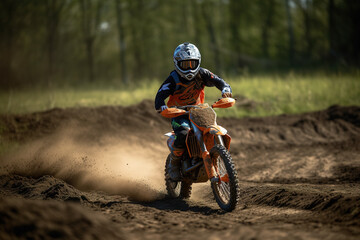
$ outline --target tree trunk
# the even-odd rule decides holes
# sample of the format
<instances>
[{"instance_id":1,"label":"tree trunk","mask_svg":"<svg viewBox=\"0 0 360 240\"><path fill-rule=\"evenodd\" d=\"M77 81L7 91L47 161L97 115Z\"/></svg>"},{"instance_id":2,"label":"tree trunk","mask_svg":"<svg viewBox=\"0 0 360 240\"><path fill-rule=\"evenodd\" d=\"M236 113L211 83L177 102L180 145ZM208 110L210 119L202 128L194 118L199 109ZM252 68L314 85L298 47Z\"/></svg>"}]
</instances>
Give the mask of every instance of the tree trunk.
<instances>
[{"instance_id":1,"label":"tree trunk","mask_svg":"<svg viewBox=\"0 0 360 240\"><path fill-rule=\"evenodd\" d=\"M311 36L311 31L310 18L310 14L311 8L309 0L306 0L305 3L305 9L303 9L304 18L305 34L306 48L306 55L308 58L312 56L313 42Z\"/></svg>"},{"instance_id":2,"label":"tree trunk","mask_svg":"<svg viewBox=\"0 0 360 240\"><path fill-rule=\"evenodd\" d=\"M301 11L303 16L304 34L304 38L303 42L305 43L305 47L304 54L307 58L311 58L313 47L313 42L311 36L311 20L310 15L311 17L313 7L311 2L310 4L310 0L295 0L297 6Z\"/></svg>"},{"instance_id":3,"label":"tree trunk","mask_svg":"<svg viewBox=\"0 0 360 240\"><path fill-rule=\"evenodd\" d=\"M203 4L201 8L202 8L203 15L206 23L206 26L210 39L211 46L210 47L213 51L214 52L215 70L217 74L221 74L222 68L222 67L219 49L220 48L216 37L215 29L211 14L212 14L213 4L214 3L206 3L208 4Z\"/></svg>"},{"instance_id":4,"label":"tree trunk","mask_svg":"<svg viewBox=\"0 0 360 240\"><path fill-rule=\"evenodd\" d=\"M47 79L48 85L51 85L51 78L52 80L54 73L55 75L55 71L54 67L56 59L57 44L58 34L58 28L60 19L60 15L65 2L66 1L60 1L60 5L59 5L57 0L47 0L46 4L47 16L47 50L48 60Z\"/></svg>"},{"instance_id":5,"label":"tree trunk","mask_svg":"<svg viewBox=\"0 0 360 240\"><path fill-rule=\"evenodd\" d=\"M145 76L147 68L146 63L144 57L146 49L144 51L144 39L142 39L144 34L144 24L142 15L146 13L144 7L142 0L133 0L129 2L129 12L131 16L132 20L130 23L130 33L132 36L132 46L133 54L135 62L135 66L133 68L134 78L140 78Z\"/></svg>"},{"instance_id":6,"label":"tree trunk","mask_svg":"<svg viewBox=\"0 0 360 240\"><path fill-rule=\"evenodd\" d=\"M242 16L242 6L245 6L242 1L238 0L230 0L229 4L229 8L230 22L229 24L231 36L230 44L232 47L234 63L234 67L237 73L237 70L245 65L240 56L241 56L242 46L242 37L240 31L241 21L240 17Z\"/></svg>"},{"instance_id":7,"label":"tree trunk","mask_svg":"<svg viewBox=\"0 0 360 240\"><path fill-rule=\"evenodd\" d=\"M11 0L7 0L0 3L4 8L6 12L6 16L2 16L7 24L4 27L3 31L4 35L3 37L4 45L2 46L3 54L0 59L0 69L1 73L0 84L11 85L11 83L14 79L12 68L13 56L13 46L14 32L15 28L13 27L14 21L14 13L16 9L16 3Z\"/></svg>"},{"instance_id":8,"label":"tree trunk","mask_svg":"<svg viewBox=\"0 0 360 240\"><path fill-rule=\"evenodd\" d=\"M263 54L265 58L269 58L269 31L273 25L274 5L274 0L268 0L268 1L260 3L262 12L265 12L266 16L265 15L264 21L262 25L262 48Z\"/></svg>"},{"instance_id":9,"label":"tree trunk","mask_svg":"<svg viewBox=\"0 0 360 240\"><path fill-rule=\"evenodd\" d=\"M334 11L335 9L334 0L329 0L328 3L328 27L329 45L329 56L330 60L332 60L336 58L335 45L336 31L335 24Z\"/></svg>"},{"instance_id":10,"label":"tree trunk","mask_svg":"<svg viewBox=\"0 0 360 240\"><path fill-rule=\"evenodd\" d=\"M346 0L347 8L347 10L349 17L351 29L350 32L350 38L351 44L349 44L350 49L349 50L350 54L349 55L351 62L352 62L359 65L360 63L360 33L359 29L360 23L360 18L359 13L360 9L360 5L359 1L354 1Z\"/></svg>"},{"instance_id":11,"label":"tree trunk","mask_svg":"<svg viewBox=\"0 0 360 240\"><path fill-rule=\"evenodd\" d=\"M289 0L285 0L286 9L287 15L288 31L289 39L289 61L291 65L292 67L294 63L295 42L294 33L292 16L290 6L290 2Z\"/></svg>"},{"instance_id":12,"label":"tree trunk","mask_svg":"<svg viewBox=\"0 0 360 240\"><path fill-rule=\"evenodd\" d=\"M124 35L124 30L122 14L121 4L120 0L115 0L115 4L117 21L118 37L120 65L121 73L121 77L122 81L124 84L128 84L127 67L125 56L126 56L126 46L124 38L125 34Z\"/></svg>"},{"instance_id":13,"label":"tree trunk","mask_svg":"<svg viewBox=\"0 0 360 240\"><path fill-rule=\"evenodd\" d=\"M80 0L81 12L82 20L82 24L84 41L86 48L87 63L88 79L91 82L93 82L95 77L94 70L94 58L93 49L94 37L91 32L91 1L87 0Z\"/></svg>"},{"instance_id":14,"label":"tree trunk","mask_svg":"<svg viewBox=\"0 0 360 240\"><path fill-rule=\"evenodd\" d=\"M194 4L196 4L194 8L193 18L194 20L194 27L195 31L194 35L195 43L197 44L195 44L201 51L202 45L202 30L201 17L201 13L200 8L201 10L201 4L197 3Z\"/></svg>"}]
</instances>

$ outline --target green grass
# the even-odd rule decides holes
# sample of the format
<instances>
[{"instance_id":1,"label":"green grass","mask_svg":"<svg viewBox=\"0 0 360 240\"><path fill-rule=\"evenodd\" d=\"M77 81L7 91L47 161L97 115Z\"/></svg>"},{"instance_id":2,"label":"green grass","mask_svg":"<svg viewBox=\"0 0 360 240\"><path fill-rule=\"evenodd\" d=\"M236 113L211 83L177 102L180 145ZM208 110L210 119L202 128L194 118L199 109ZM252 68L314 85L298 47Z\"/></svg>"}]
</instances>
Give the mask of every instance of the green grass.
<instances>
[{"instance_id":1,"label":"green grass","mask_svg":"<svg viewBox=\"0 0 360 240\"><path fill-rule=\"evenodd\" d=\"M226 79L232 87L235 96L243 96L257 103L255 108L247 109L242 107L238 104L236 108L216 110L219 116L230 116L234 117L253 116L261 116L298 113L324 109L334 104L343 105L360 105L360 76L337 75L325 76L324 74L307 76L291 75L284 77L273 76L255 77L250 76L231 79ZM56 107L64 108L85 106L90 107L105 105L122 105L126 106L138 103L144 99L149 99L153 100L158 89L161 83L160 81L145 81L135 86L124 88L117 84L111 84L109 85L97 83L80 86L67 86L47 88L41 87L35 87L32 89L14 89L10 91L4 91L0 90L0 114L25 113L50 109ZM206 88L206 101L211 103L220 97L220 92L215 88Z\"/></svg>"},{"instance_id":2,"label":"green grass","mask_svg":"<svg viewBox=\"0 0 360 240\"><path fill-rule=\"evenodd\" d=\"M229 80L235 95L242 95L256 102L256 109L248 110L241 108L237 108L226 110L227 115L239 117L244 116L263 116L283 114L293 114L324 109L336 104L345 106L354 105L360 106L360 76L296 76L290 75L286 77L271 77L273 78L259 77L247 78L239 81Z\"/></svg>"},{"instance_id":3,"label":"green grass","mask_svg":"<svg viewBox=\"0 0 360 240\"><path fill-rule=\"evenodd\" d=\"M63 108L76 107L92 107L104 105L123 105L125 106L137 103L144 99L154 99L154 93L159 84L158 82L147 83L143 83L139 84L138 88L133 88L131 87L124 89L118 86L113 86L94 84L89 84L82 87L77 86L53 87L49 88L37 87L30 89L10 90L5 92L0 90L0 114L25 113L37 111L41 111L57 107Z\"/></svg>"}]
</instances>

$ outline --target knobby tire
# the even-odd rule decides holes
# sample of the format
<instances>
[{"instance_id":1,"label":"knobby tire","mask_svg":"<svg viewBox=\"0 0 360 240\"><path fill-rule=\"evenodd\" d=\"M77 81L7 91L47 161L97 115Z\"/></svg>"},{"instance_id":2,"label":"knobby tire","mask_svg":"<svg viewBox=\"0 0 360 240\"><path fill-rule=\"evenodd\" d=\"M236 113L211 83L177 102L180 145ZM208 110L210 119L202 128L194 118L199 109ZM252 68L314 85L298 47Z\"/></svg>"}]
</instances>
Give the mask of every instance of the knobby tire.
<instances>
[{"instance_id":1,"label":"knobby tire","mask_svg":"<svg viewBox=\"0 0 360 240\"><path fill-rule=\"evenodd\" d=\"M217 157L216 156L220 157L224 164L229 178L229 186L230 194L228 202L224 202L221 197L220 194L220 190L219 190L221 186L218 185L218 183L212 183L211 186L216 200L221 209L225 210L226 211L230 211L234 210L239 200L239 195L240 191L239 182L237 175L237 173L231 157L229 153L224 146L220 145L215 145L211 150L209 155Z\"/></svg>"}]
</instances>

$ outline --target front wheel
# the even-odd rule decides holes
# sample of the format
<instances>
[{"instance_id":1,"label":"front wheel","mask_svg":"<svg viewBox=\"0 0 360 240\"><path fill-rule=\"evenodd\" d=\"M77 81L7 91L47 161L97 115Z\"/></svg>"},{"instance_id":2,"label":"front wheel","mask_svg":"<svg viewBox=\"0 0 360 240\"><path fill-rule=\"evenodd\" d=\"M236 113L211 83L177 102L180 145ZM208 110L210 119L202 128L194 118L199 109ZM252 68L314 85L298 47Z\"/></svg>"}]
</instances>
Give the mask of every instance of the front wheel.
<instances>
[{"instance_id":1,"label":"front wheel","mask_svg":"<svg viewBox=\"0 0 360 240\"><path fill-rule=\"evenodd\" d=\"M224 146L220 145L216 145L211 149L210 154L214 162L214 167L218 170L220 181L218 182L212 182L211 185L215 198L220 208L226 211L230 211L234 210L238 202L239 198L239 194L240 190L238 177L231 157L229 153Z\"/></svg>"},{"instance_id":2,"label":"front wheel","mask_svg":"<svg viewBox=\"0 0 360 240\"><path fill-rule=\"evenodd\" d=\"M170 154L169 154L166 161L165 168L165 183L168 194L171 198L190 198L192 187L192 182L189 180L184 179L181 181L173 181L170 177L169 172L170 158Z\"/></svg>"}]
</instances>

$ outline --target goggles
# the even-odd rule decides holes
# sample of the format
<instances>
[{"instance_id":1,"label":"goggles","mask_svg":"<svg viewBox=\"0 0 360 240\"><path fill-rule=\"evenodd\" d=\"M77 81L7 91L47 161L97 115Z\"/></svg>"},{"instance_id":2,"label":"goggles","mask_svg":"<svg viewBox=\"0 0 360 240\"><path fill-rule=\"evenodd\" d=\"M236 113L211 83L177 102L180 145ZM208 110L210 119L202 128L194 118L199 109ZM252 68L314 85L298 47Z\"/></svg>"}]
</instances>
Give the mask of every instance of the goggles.
<instances>
[{"instance_id":1,"label":"goggles","mask_svg":"<svg viewBox=\"0 0 360 240\"><path fill-rule=\"evenodd\" d=\"M200 60L186 60L178 62L178 67L182 70L186 71L187 70L194 70L198 67L199 61Z\"/></svg>"}]
</instances>

